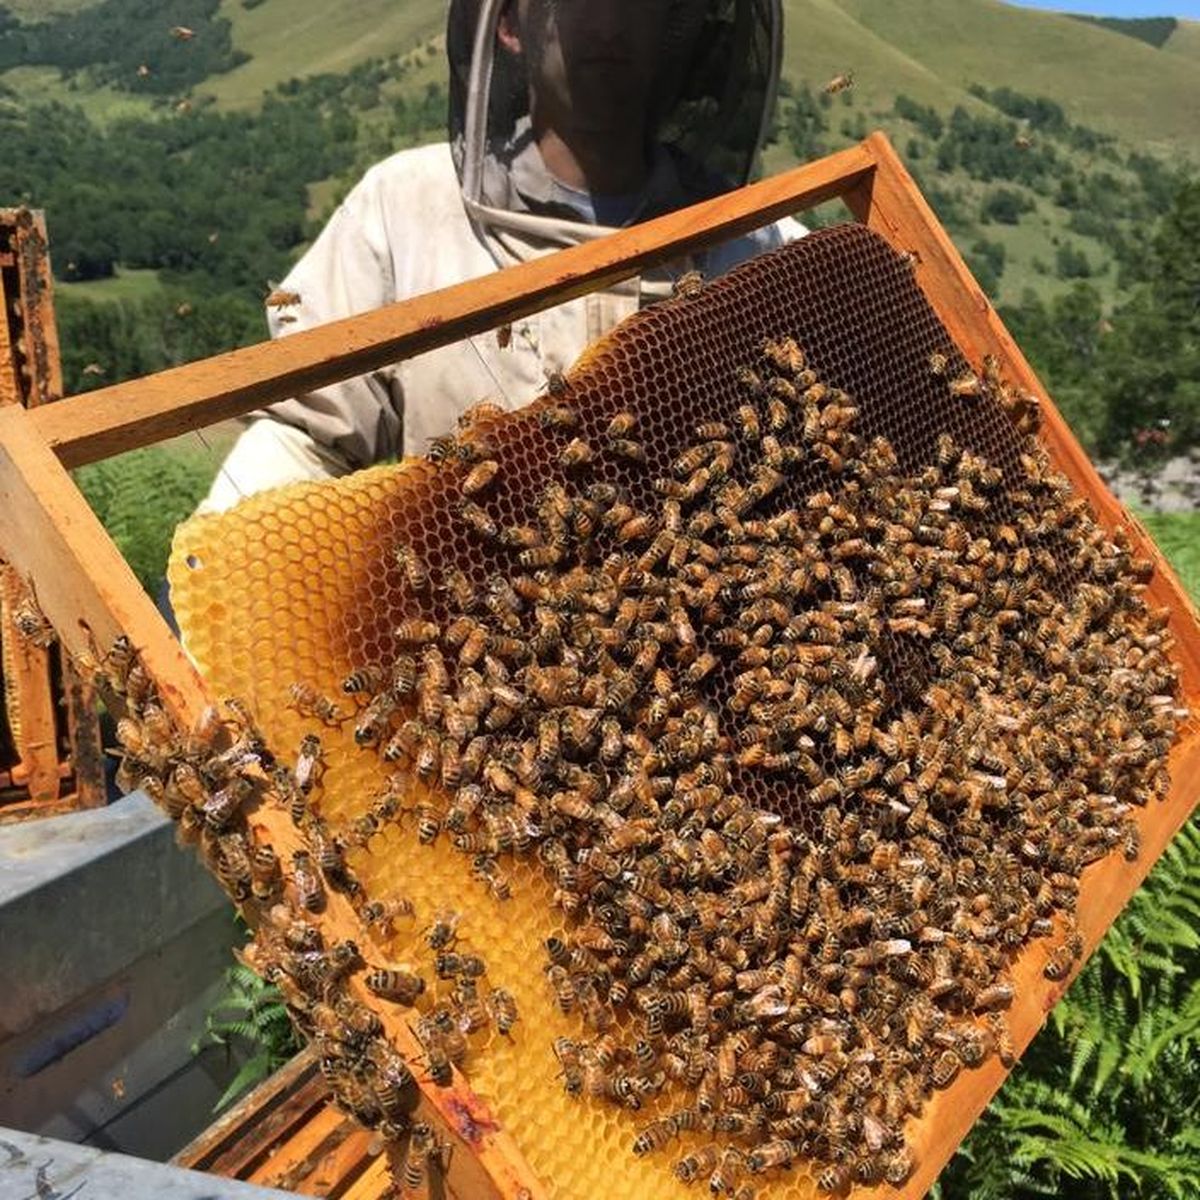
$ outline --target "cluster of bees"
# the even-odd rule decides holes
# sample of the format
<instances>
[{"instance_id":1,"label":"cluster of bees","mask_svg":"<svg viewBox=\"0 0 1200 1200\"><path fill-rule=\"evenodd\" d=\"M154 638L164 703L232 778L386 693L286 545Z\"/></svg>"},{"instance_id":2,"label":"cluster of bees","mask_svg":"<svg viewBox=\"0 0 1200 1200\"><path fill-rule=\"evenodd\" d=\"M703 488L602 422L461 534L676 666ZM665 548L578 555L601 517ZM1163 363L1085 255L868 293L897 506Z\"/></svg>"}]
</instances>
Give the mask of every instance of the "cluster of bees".
<instances>
[{"instance_id":1,"label":"cluster of bees","mask_svg":"<svg viewBox=\"0 0 1200 1200\"><path fill-rule=\"evenodd\" d=\"M300 688L295 702L330 723L353 718L355 740L396 766L395 784L344 836L361 847L387 822L411 818L422 843L448 837L498 899L507 897L506 859L534 855L553 880L569 933L546 943L545 977L561 1012L578 1017L579 1034L553 1044L566 1092L647 1113L632 1153L664 1152L687 1140L674 1174L743 1200L770 1174L813 1162L822 1189L907 1180L915 1164L902 1132L933 1092L996 1053L1008 1066L1015 1056L1004 1013L1013 1000L1010 964L1032 938L1054 938L1044 974L1063 979L1083 950L1074 915L1082 869L1118 847L1137 857L1135 809L1167 794L1166 758L1180 717L1167 617L1143 602L1150 569L1120 532L1110 538L1036 443L1037 400L1003 382L995 365L951 376L948 354L928 362L958 403L999 406L1015 427L1020 459L1000 466L942 433L925 463L904 465L887 439L865 435L857 401L816 376L799 344L770 340L739 374L740 398L724 421L706 421L642 498L597 476L605 460L646 463L636 412L617 412L601 437L586 438L563 379L536 410L543 427L561 442L556 472L529 504L528 523L505 525L489 510L505 461L488 416L435 446L435 458L461 481L459 516L491 558L511 564L478 585L457 565L434 571L406 544L395 551L415 614L395 628L396 661L355 674L353 714ZM796 480L819 481L795 502Z\"/></svg>"},{"instance_id":2,"label":"cluster of bees","mask_svg":"<svg viewBox=\"0 0 1200 1200\"><path fill-rule=\"evenodd\" d=\"M131 641L122 635L104 656L90 655L82 664L118 699L123 713L115 728L121 757L116 779L122 790L144 789L176 822L179 842L197 846L205 862L256 927L257 937L241 956L281 993L295 1022L317 1049L322 1073L339 1105L394 1144L407 1135L407 1149L395 1176L402 1194L414 1195L424 1187L435 1164L445 1162L445 1147L429 1125L409 1120L417 1096L413 1069L386 1038L379 1014L347 985L358 974L366 990L380 999L420 1011L413 1023L429 1079L443 1088L452 1082L452 1067L465 1059L469 1036L489 1027L506 1036L519 1017L512 995L502 987L480 988L488 967L480 954L466 952L456 913L439 913L418 935L414 908L409 901L370 901L347 861L346 846L309 807L324 766L318 737L305 735L293 766L275 760L246 706L233 697L206 711L193 731L183 734L164 709ZM407 921L426 946L435 983L409 962L373 966L350 939L327 943L314 917L325 910L331 890L347 897L376 950L386 953L398 939L397 922ZM287 871L271 844L251 831L247 817L262 803L287 809L300 837Z\"/></svg>"}]
</instances>

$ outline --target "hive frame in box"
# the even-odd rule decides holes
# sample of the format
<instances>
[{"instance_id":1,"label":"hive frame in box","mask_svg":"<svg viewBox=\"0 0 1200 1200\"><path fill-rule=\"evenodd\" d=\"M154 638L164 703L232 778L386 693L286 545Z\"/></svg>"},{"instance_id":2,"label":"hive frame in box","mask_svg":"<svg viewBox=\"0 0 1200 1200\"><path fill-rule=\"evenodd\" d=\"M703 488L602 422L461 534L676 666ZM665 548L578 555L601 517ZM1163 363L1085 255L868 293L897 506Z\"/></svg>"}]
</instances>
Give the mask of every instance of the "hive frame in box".
<instances>
[{"instance_id":1,"label":"hive frame in box","mask_svg":"<svg viewBox=\"0 0 1200 1200\"><path fill-rule=\"evenodd\" d=\"M12 742L0 758L0 822L100 806L105 802L105 783L94 695L86 682L66 664L58 671L55 649L18 636L11 621L26 597L26 585L19 572L0 560L0 714ZM44 216L27 208L0 208L0 406L35 408L62 398L62 380Z\"/></svg>"},{"instance_id":2,"label":"hive frame in box","mask_svg":"<svg viewBox=\"0 0 1200 1200\"><path fill-rule=\"evenodd\" d=\"M986 353L996 356L1007 379L1035 393L1043 402L1042 442L1075 487L1090 499L1106 528L1124 527L1157 568L1149 598L1170 611L1184 703L1200 708L1200 639L1195 608L1144 530L1110 495L882 133L850 149L725 196L533 262L272 343L266 343L34 410L0 409L0 553L34 580L42 607L73 654L129 633L173 718L189 729L209 702L205 686L71 480L66 469L158 441L479 333L636 274L646 268L840 196L855 216L912 259L916 281L965 356L979 368ZM510 1138L457 1072L449 1089L422 1082L421 1110L455 1145L448 1170L449 1195L530 1200L547 1194ZM1172 790L1167 800L1138 814L1144 853L1132 865L1113 855L1086 870L1080 897L1079 925L1089 953L1191 810L1200 762L1200 721L1191 716L1171 755ZM995 1057L932 1099L921 1122L907 1132L919 1165L900 1195L923 1196L1004 1077L1006 1071ZM1022 954L1013 972L1018 994L1010 1016L1014 1043L1023 1050L1070 982L1044 979L1045 948L1037 944ZM300 841L285 812L257 811L253 821L286 861ZM344 897L334 894L320 922L328 942L354 933L357 921ZM410 1060L420 1057L414 1037L402 1018L383 1010L386 1033ZM896 1196L896 1190L880 1187L857 1194Z\"/></svg>"}]
</instances>

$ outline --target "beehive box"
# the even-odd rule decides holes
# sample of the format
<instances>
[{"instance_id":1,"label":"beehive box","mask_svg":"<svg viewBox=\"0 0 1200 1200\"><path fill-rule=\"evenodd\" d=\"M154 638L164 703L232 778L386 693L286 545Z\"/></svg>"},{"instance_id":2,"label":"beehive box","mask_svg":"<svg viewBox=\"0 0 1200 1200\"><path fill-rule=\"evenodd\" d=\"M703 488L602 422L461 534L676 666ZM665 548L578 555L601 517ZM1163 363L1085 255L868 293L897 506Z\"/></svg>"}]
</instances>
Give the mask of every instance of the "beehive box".
<instances>
[{"instance_id":1,"label":"beehive box","mask_svg":"<svg viewBox=\"0 0 1200 1200\"><path fill-rule=\"evenodd\" d=\"M59 656L51 628L39 618L35 598L18 572L0 562L0 822L104 804L105 787L94 696L86 685ZM62 385L45 223L41 213L19 208L0 210L0 405L35 407L61 398Z\"/></svg>"},{"instance_id":2,"label":"beehive box","mask_svg":"<svg viewBox=\"0 0 1200 1200\"><path fill-rule=\"evenodd\" d=\"M643 499L653 478L668 475L696 422L738 420L737 367L759 369L762 338L795 338L825 386L848 392L864 437L886 436L900 459L894 471L912 474L936 456L951 470L965 448L987 459L1008 490L1015 485L1019 448L994 386L988 395L948 395L948 380L966 392L967 371L1006 376L1016 388L1037 386L880 139L812 170L789 189L772 180L753 196L759 217L845 190L858 215L884 232L893 249L860 228L822 234L633 322L594 351L568 382L582 437L600 447L614 414L631 412L647 464L602 454L592 482L618 482ZM486 953L490 980L515 994L521 1017L507 1037L486 1030L464 1061L472 1090L455 1074L444 1088L401 1009L377 1003L388 1034L412 1064L422 1088L422 1103L467 1153L450 1160L450 1184L466 1193L585 1195L614 1188L626 1194L671 1194L670 1156L628 1154L637 1129L677 1100L647 1093L637 1114L592 1100L566 1102L548 1044L554 1036L581 1037L578 1018L558 1015L541 969L541 941L569 934L569 922L554 914L548 876L529 862L504 865L513 897L501 901L466 870L469 861L428 830L445 804L409 783L398 804L416 810L408 820L390 822L349 858L363 891L353 907L342 890L331 890L319 918L329 944L354 931L365 959L376 964L424 957L417 927L383 943L353 915L370 901L410 900L424 921L452 905L464 947ZM503 559L465 531L455 507L466 467L369 471L344 482L249 501L220 525L197 525L180 548L175 581L192 648L217 689L245 699L281 757L317 726L286 708L292 683L332 693L352 670L392 662L397 621L448 617L405 586L396 545L423 556L432 572L468 562L478 586ZM1135 813L1145 847L1134 865L1110 857L1086 871L1079 907L1079 941L1090 947L1191 805L1185 780L1196 753L1193 723L1174 746L1172 794ZM994 1056L938 1097L906 1131L917 1160L904 1191L921 1194L1003 1075ZM323 730L325 776L312 799L316 815L352 838L366 802L382 790L381 766L331 727ZM567 437L528 412L472 431L494 443L496 460L527 488L562 472L555 459ZM1047 952L1034 946L1013 965L1012 1038L1023 1047L1061 986L1069 965L1058 956L1052 985L1040 978ZM136 647L174 720L191 724L201 713L176 652L147 629ZM897 626L851 666L876 659L897 691L919 696L930 681L929 663L909 645L912 624ZM1045 436L1052 454L1112 526L1125 520L1049 408ZM1150 594L1170 608L1186 700L1196 694L1194 617L1169 573L1159 571ZM286 864L300 839L277 798L265 792L246 811L252 840L272 842ZM829 830L803 809L803 790L787 778L755 791L753 800L818 838ZM666 256L696 228L694 214L621 236L624 249ZM778 486L782 511L841 485L821 473L838 469L826 454L823 467ZM134 602L84 597L108 624L95 631L99 646L118 628L140 628ZM523 520L533 497L519 486L480 497L498 524ZM803 1169L742 1180L776 1194L809 1194L813 1183ZM20 485L51 456L46 448L10 429L4 445L24 456ZM456 331L502 314L484 284ZM64 458L105 435L94 428L57 433ZM128 691L131 657L125 646L102 662ZM611 278L629 264L598 254L590 259L591 279ZM706 212L726 230L746 226L748 214L717 205ZM224 858L217 865L254 912L249 882ZM676 1142L677 1158L708 1139L692 1131ZM1049 565L1059 596L1069 598L1074 580ZM346 984L361 1000L372 1001L356 968ZM952 433L957 452L941 451L935 435ZM54 550L79 562L68 535ZM412 312L412 327L429 330L428 314ZM837 1147L819 1145L817 1158L837 1158ZM563 266L561 289L580 288ZM759 418L775 420L765 400Z\"/></svg>"}]
</instances>

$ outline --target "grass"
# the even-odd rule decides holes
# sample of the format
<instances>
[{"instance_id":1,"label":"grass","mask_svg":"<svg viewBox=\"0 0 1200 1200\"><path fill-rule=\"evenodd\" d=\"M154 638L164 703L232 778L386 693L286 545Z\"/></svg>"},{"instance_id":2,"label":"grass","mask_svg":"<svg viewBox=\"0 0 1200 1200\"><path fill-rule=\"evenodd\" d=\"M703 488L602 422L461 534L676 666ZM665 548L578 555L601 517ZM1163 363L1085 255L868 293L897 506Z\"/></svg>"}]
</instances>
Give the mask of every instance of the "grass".
<instances>
[{"instance_id":1,"label":"grass","mask_svg":"<svg viewBox=\"0 0 1200 1200\"><path fill-rule=\"evenodd\" d=\"M1140 513L1139 517L1159 547L1167 557L1189 593L1200 602L1200 512L1186 513Z\"/></svg>"},{"instance_id":2,"label":"grass","mask_svg":"<svg viewBox=\"0 0 1200 1200\"><path fill-rule=\"evenodd\" d=\"M854 69L856 85L863 93L907 91L919 100L918 88L936 94L939 107L955 100L973 82L992 88L1007 85L1026 95L1046 95L1060 102L1070 119L1116 135L1146 151L1185 153L1194 161L1200 160L1200 128L1195 117L1200 98L1200 72L1191 56L1169 54L1108 29L1080 22L1064 15L1013 7L994 0L923 0L919 3L898 3L892 0L790 0L786 8L793 25L787 53L789 62L810 63L806 75L825 63L825 27L817 23L815 9L839 18L834 29L840 48L847 18L859 29L857 42L843 47L840 70ZM795 26L811 28L810 37L795 38Z\"/></svg>"},{"instance_id":3,"label":"grass","mask_svg":"<svg viewBox=\"0 0 1200 1200\"><path fill-rule=\"evenodd\" d=\"M58 68L50 66L18 66L0 74L0 83L15 91L25 105L58 103L83 107L90 118L102 125L126 117L146 117L155 110L149 97L94 84L81 75L77 76L74 85L62 77Z\"/></svg>"},{"instance_id":4,"label":"grass","mask_svg":"<svg viewBox=\"0 0 1200 1200\"><path fill-rule=\"evenodd\" d=\"M220 12L232 22L234 46L251 54L250 61L223 75L208 78L197 90L215 97L219 105L235 108L253 107L260 102L263 92L291 77L344 72L365 59L385 57L408 50L443 30L446 5L440 0L355 0L355 4L331 5L319 0L269 0L247 11L238 0L223 0Z\"/></svg>"},{"instance_id":5,"label":"grass","mask_svg":"<svg viewBox=\"0 0 1200 1200\"><path fill-rule=\"evenodd\" d=\"M139 300L158 294L163 289L156 270L150 269L133 269L117 267L115 275L111 278L78 282L57 282L55 286L60 294L91 301L104 301Z\"/></svg>"}]
</instances>

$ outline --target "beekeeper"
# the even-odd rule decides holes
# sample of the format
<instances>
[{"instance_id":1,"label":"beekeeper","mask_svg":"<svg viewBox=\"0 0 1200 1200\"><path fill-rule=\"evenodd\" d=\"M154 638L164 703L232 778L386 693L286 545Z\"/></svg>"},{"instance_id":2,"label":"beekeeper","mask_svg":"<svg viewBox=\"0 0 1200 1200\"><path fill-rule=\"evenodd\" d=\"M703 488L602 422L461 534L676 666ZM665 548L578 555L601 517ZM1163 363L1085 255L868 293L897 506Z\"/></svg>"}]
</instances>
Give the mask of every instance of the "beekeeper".
<instances>
[{"instance_id":1,"label":"beekeeper","mask_svg":"<svg viewBox=\"0 0 1200 1200\"><path fill-rule=\"evenodd\" d=\"M271 336L281 337L470 279L705 199L748 181L774 109L782 40L781 0L450 0L447 39L450 73L450 142L404 150L369 169L277 291L295 302L267 309ZM479 336L283 402L250 416L201 509L222 510L255 491L293 481L337 476L395 455L424 453L431 439L452 429L462 412L485 397L516 408L544 390L547 374L569 367L587 345L642 305L668 293L672 279L693 268L709 277L804 230L787 221L658 271L518 321L507 338Z\"/></svg>"}]
</instances>

